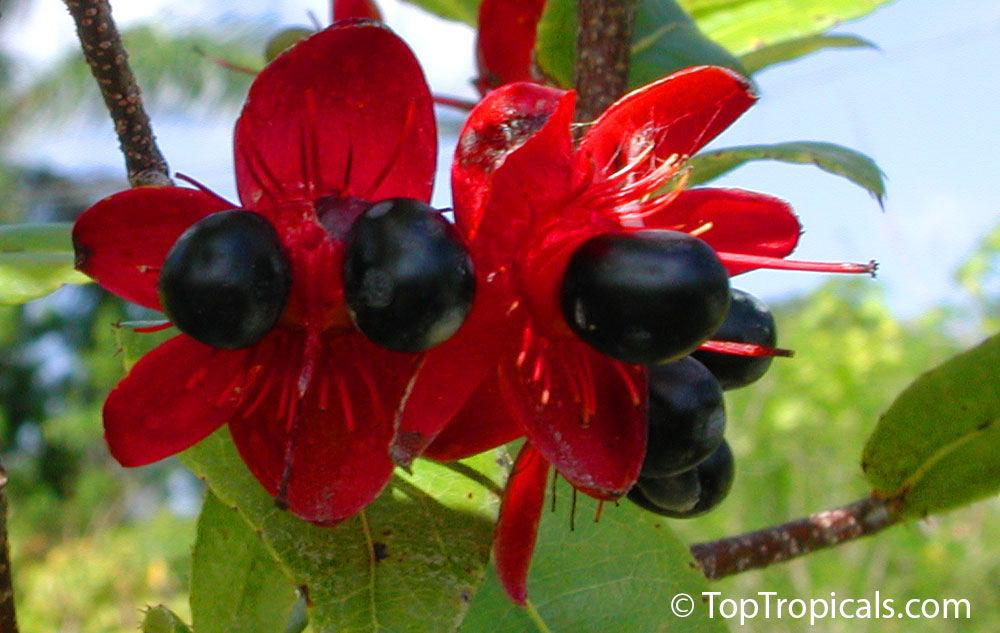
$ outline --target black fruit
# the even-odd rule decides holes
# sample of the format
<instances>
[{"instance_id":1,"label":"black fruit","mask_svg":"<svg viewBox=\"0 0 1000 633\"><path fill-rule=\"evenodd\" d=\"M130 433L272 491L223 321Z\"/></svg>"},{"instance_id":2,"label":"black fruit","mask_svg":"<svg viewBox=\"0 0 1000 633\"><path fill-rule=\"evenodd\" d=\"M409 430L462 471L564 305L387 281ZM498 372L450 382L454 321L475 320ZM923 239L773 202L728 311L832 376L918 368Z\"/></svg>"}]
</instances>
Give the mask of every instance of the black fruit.
<instances>
[{"instance_id":1,"label":"black fruit","mask_svg":"<svg viewBox=\"0 0 1000 633\"><path fill-rule=\"evenodd\" d=\"M722 389L718 382L704 366L689 356L671 363L649 367L648 443L640 475L643 477L667 477L692 468L715 451L722 442L725 425L725 414Z\"/></svg>"},{"instance_id":2,"label":"black fruit","mask_svg":"<svg viewBox=\"0 0 1000 633\"><path fill-rule=\"evenodd\" d=\"M344 295L352 319L360 331L373 342L390 349L411 352L425 350L446 340L461 326L471 306L475 288L475 279L470 256L453 226L434 209L419 201L399 198L379 202L357 217L346 240L343 268Z\"/></svg>"},{"instance_id":3,"label":"black fruit","mask_svg":"<svg viewBox=\"0 0 1000 633\"><path fill-rule=\"evenodd\" d=\"M773 348L776 344L776 325L772 314L765 303L757 298L741 290L733 289L729 310L722 324L710 337L714 340L754 344ZM698 350L691 355L705 365L716 377L725 390L731 390L751 384L764 375L771 364L772 358L768 356L761 357L745 356Z\"/></svg>"},{"instance_id":4,"label":"black fruit","mask_svg":"<svg viewBox=\"0 0 1000 633\"><path fill-rule=\"evenodd\" d=\"M561 308L569 326L580 338L602 353L616 359L635 364L653 364L676 359L691 352L720 325L727 311L730 296L728 274L712 249L701 240L681 232L661 230L642 230L598 235L581 244L569 259L561 289Z\"/></svg>"},{"instance_id":5,"label":"black fruit","mask_svg":"<svg viewBox=\"0 0 1000 633\"><path fill-rule=\"evenodd\" d=\"M719 504L726 496L731 488L734 475L734 464L732 454L727 442L723 442L709 457L691 470L666 478L649 478L641 477L629 493L628 498L642 507L658 514L674 518L692 518L706 513Z\"/></svg>"},{"instance_id":6,"label":"black fruit","mask_svg":"<svg viewBox=\"0 0 1000 633\"><path fill-rule=\"evenodd\" d=\"M177 240L167 254L159 274L158 287L161 304L166 315L183 333L210 346L227 349L236 349L254 344L272 329L283 311L290 284L288 265L275 229L264 217L250 211L235 209L211 214L188 228Z\"/></svg>"}]
</instances>

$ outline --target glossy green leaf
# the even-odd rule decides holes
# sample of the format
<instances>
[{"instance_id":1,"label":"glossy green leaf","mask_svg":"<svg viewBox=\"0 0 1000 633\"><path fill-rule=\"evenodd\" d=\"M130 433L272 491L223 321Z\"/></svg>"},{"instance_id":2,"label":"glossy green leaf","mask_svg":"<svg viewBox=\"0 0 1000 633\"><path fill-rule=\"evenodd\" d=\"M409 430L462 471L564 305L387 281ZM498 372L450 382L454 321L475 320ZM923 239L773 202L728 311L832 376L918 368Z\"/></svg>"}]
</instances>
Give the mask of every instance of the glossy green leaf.
<instances>
[{"instance_id":1,"label":"glossy green leaf","mask_svg":"<svg viewBox=\"0 0 1000 633\"><path fill-rule=\"evenodd\" d=\"M742 55L781 42L799 39L822 33L837 24L864 16L892 0L679 0L680 4L694 19L703 32L710 38L736 55Z\"/></svg>"},{"instance_id":2,"label":"glossy green leaf","mask_svg":"<svg viewBox=\"0 0 1000 633\"><path fill-rule=\"evenodd\" d=\"M478 21L478 9L480 0L403 0L409 3L418 6L427 11L446 19L463 22L475 27Z\"/></svg>"},{"instance_id":3,"label":"glossy green leaf","mask_svg":"<svg viewBox=\"0 0 1000 633\"><path fill-rule=\"evenodd\" d=\"M225 428L181 454L181 460L206 481L224 503L236 507L278 560L295 585L303 588L310 604L310 628L316 633L332 632L419 631L423 633L453 631L460 622L484 575L498 503L496 482L504 473L496 452L488 452L463 462L456 469L421 459L413 466L413 474L398 473L380 497L356 516L333 528L311 525L278 508L246 469Z\"/></svg>"},{"instance_id":4,"label":"glossy green leaf","mask_svg":"<svg viewBox=\"0 0 1000 633\"><path fill-rule=\"evenodd\" d=\"M767 145L755 145L735 147L699 153L687 162L691 169L689 185L693 186L710 181L748 162L758 160L772 160L800 164L812 164L826 171L846 178L866 190L882 205L885 194L884 174L873 160L860 152L831 143L798 141Z\"/></svg>"},{"instance_id":5,"label":"glossy green leaf","mask_svg":"<svg viewBox=\"0 0 1000 633\"><path fill-rule=\"evenodd\" d=\"M921 376L902 392L882 417L864 449L861 467L878 495L902 498L904 515L919 516L965 504L1000 491L1000 378L1000 335L996 335L976 347L957 356Z\"/></svg>"},{"instance_id":6,"label":"glossy green leaf","mask_svg":"<svg viewBox=\"0 0 1000 633\"><path fill-rule=\"evenodd\" d=\"M745 75L749 73L741 62L723 47L706 37L693 20L672 0L661 0L656 2L642 2L637 9L634 26L632 55L629 77L629 88L639 87L687 67L703 65L714 65L726 67Z\"/></svg>"},{"instance_id":7,"label":"glossy green leaf","mask_svg":"<svg viewBox=\"0 0 1000 633\"><path fill-rule=\"evenodd\" d=\"M739 58L747 72L752 74L770 66L794 60L817 51L825 49L868 48L877 50L877 46L868 40L852 35L814 35L776 43L744 54Z\"/></svg>"},{"instance_id":8,"label":"glossy green leaf","mask_svg":"<svg viewBox=\"0 0 1000 633\"><path fill-rule=\"evenodd\" d=\"M290 580L261 541L257 534L236 510L228 507L209 491L206 496L199 520L192 558L190 597L193 625L197 633L280 633L290 622L298 604L298 596Z\"/></svg>"},{"instance_id":9,"label":"glossy green leaf","mask_svg":"<svg viewBox=\"0 0 1000 633\"><path fill-rule=\"evenodd\" d=\"M91 282L89 278L74 269L74 255L71 238L72 223L53 223L49 224L33 224L0 226L0 304L10 305L22 303L45 295L66 284L81 284Z\"/></svg>"},{"instance_id":10,"label":"glossy green leaf","mask_svg":"<svg viewBox=\"0 0 1000 633\"><path fill-rule=\"evenodd\" d=\"M552 513L547 505L540 522L538 539L529 574L527 594L541 618L552 632L585 633L676 631L699 633L727 631L725 624L718 615L712 620L702 602L702 591L709 591L706 579L697 571L686 547L674 536L668 519L642 510L625 499L617 505L605 503L598 523L593 521L598 503L588 497L578 496L574 521L570 511L572 491L569 485L561 480L557 486L556 511ZM461 628L461 633L520 633L537 630L525 609L512 605L504 595L491 569ZM671 614L671 601L679 592L693 597L693 613L683 618Z\"/></svg>"},{"instance_id":11,"label":"glossy green leaf","mask_svg":"<svg viewBox=\"0 0 1000 633\"><path fill-rule=\"evenodd\" d=\"M175 614L167 607L163 605L150 607L145 611L141 629L142 633L192 633L191 629Z\"/></svg>"},{"instance_id":12,"label":"glossy green leaf","mask_svg":"<svg viewBox=\"0 0 1000 633\"><path fill-rule=\"evenodd\" d=\"M637 88L684 68L707 64L724 66L746 75L741 62L724 48L708 39L689 16L672 0L640 3L636 12L633 35L633 46L629 77L629 89ZM571 87L573 83L576 25L576 0L548 0L538 28L538 38L536 42L536 62L543 73L564 87Z\"/></svg>"}]
</instances>

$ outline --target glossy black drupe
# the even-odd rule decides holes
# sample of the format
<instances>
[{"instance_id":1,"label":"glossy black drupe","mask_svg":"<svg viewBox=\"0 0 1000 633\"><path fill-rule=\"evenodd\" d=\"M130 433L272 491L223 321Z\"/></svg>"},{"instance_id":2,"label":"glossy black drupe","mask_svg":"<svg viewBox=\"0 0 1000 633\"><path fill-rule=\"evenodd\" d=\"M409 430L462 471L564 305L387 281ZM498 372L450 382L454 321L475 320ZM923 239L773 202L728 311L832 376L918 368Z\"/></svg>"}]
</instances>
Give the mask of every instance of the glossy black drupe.
<instances>
[{"instance_id":1,"label":"glossy black drupe","mask_svg":"<svg viewBox=\"0 0 1000 633\"><path fill-rule=\"evenodd\" d=\"M702 240L681 232L661 230L644 230L603 234L587 240L575 250L568 263L561 288L562 312L571 329L583 340L599 351L615 359L638 364L653 364L678 358L691 352L720 325L727 311L730 296L728 274L712 249Z\"/></svg>"},{"instance_id":2,"label":"glossy black drupe","mask_svg":"<svg viewBox=\"0 0 1000 633\"><path fill-rule=\"evenodd\" d=\"M185 334L205 344L224 349L236 349L254 344L272 329L283 311L290 284L288 265L275 229L265 218L253 212L236 209L211 214L188 228L177 240L168 253L159 274L158 287L162 306L169 319Z\"/></svg>"},{"instance_id":3,"label":"glossy black drupe","mask_svg":"<svg viewBox=\"0 0 1000 633\"><path fill-rule=\"evenodd\" d=\"M706 513L718 505L727 495L732 485L734 474L734 465L732 453L725 440L709 457L691 470L666 478L640 478L627 497L645 509L670 518L692 518Z\"/></svg>"},{"instance_id":4,"label":"glossy black drupe","mask_svg":"<svg viewBox=\"0 0 1000 633\"><path fill-rule=\"evenodd\" d=\"M718 382L704 366L689 356L667 364L651 366L649 372L648 443L641 471L642 477L667 477L692 468L712 453L722 443L725 424L725 414L722 389Z\"/></svg>"},{"instance_id":5,"label":"glossy black drupe","mask_svg":"<svg viewBox=\"0 0 1000 633\"><path fill-rule=\"evenodd\" d=\"M772 314L766 304L757 298L741 290L733 289L729 310L722 324L710 337L714 340L748 343L770 347L776 346L776 325ZM763 376L770 366L772 358L768 356L761 357L745 356L698 350L691 355L704 364L716 377L725 390L731 390L751 384Z\"/></svg>"},{"instance_id":6,"label":"glossy black drupe","mask_svg":"<svg viewBox=\"0 0 1000 633\"><path fill-rule=\"evenodd\" d=\"M352 319L360 331L373 342L390 349L411 352L425 350L446 340L458 330L471 307L475 288L475 279L470 256L456 230L439 212L419 201L399 198L379 202L358 217L346 239L343 268L344 295Z\"/></svg>"}]
</instances>

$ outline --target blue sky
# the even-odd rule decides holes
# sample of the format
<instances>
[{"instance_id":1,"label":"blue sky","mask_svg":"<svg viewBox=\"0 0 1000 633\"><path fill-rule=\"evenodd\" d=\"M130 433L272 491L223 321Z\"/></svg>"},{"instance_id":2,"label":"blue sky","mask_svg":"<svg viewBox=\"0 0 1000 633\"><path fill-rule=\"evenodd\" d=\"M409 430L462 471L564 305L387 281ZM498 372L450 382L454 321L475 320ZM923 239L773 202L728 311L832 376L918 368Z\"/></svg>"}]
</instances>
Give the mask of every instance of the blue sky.
<instances>
[{"instance_id":1,"label":"blue sky","mask_svg":"<svg viewBox=\"0 0 1000 633\"><path fill-rule=\"evenodd\" d=\"M1000 51L1000 3L995 0L898 0L863 19L841 26L837 31L859 35L876 43L881 50L831 51L761 73L758 77L761 101L715 141L714 147L795 140L821 140L847 145L871 155L888 175L888 194L884 214L868 194L841 179L809 167L766 162L739 169L715 184L764 191L790 201L807 229L795 256L802 259L880 261L879 284L886 288L892 308L901 315L915 315L934 303L955 298L953 271L984 231L1000 220L1000 202L994 192L998 169L994 148L1000 139L1000 84L995 79ZM415 49L436 92L471 96L473 33L464 26L439 22L404 4L385 2L386 19ZM192 175L225 195L232 196L231 115L208 123L159 119L152 113L162 147L174 169ZM64 129L19 148L20 158L78 170L123 169L109 124ZM250 0L246 2L175 6L160 0L140 3L120 2L114 8L124 22L147 18L196 21L212 14L274 14L277 24L308 24L308 9L326 21L327 2ZM12 43L25 49L39 65L64 46L75 46L70 20L59 3L39 3ZM737 284L769 300L822 283L822 276L808 273L754 272L738 280ZM451 149L444 140L436 202L447 205L447 164ZM462 115L442 111L441 115L456 123Z\"/></svg>"}]
</instances>

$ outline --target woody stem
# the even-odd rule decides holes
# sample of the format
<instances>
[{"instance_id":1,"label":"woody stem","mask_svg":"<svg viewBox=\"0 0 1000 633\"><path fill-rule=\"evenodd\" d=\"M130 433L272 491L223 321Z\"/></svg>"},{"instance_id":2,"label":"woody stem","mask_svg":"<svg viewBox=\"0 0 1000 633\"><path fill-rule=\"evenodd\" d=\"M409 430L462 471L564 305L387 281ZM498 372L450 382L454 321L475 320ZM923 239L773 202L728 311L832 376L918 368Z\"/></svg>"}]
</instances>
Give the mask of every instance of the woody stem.
<instances>
[{"instance_id":1,"label":"woody stem","mask_svg":"<svg viewBox=\"0 0 1000 633\"><path fill-rule=\"evenodd\" d=\"M128 58L113 18L108 0L63 0L75 21L84 56L95 78L113 122L125 160L130 184L135 186L172 184L167 164L157 145L134 76L128 63Z\"/></svg>"},{"instance_id":2,"label":"woody stem","mask_svg":"<svg viewBox=\"0 0 1000 633\"><path fill-rule=\"evenodd\" d=\"M813 514L804 518L753 532L709 542L696 544L690 547L691 553L708 579L717 579L752 569L758 569L873 534L899 522L901 505L898 500L882 500L871 496L844 506Z\"/></svg>"},{"instance_id":3,"label":"woody stem","mask_svg":"<svg viewBox=\"0 0 1000 633\"><path fill-rule=\"evenodd\" d=\"M578 0L575 72L574 82L577 93L576 121L591 121L626 92L630 57L632 25L636 4L635 0Z\"/></svg>"}]
</instances>

